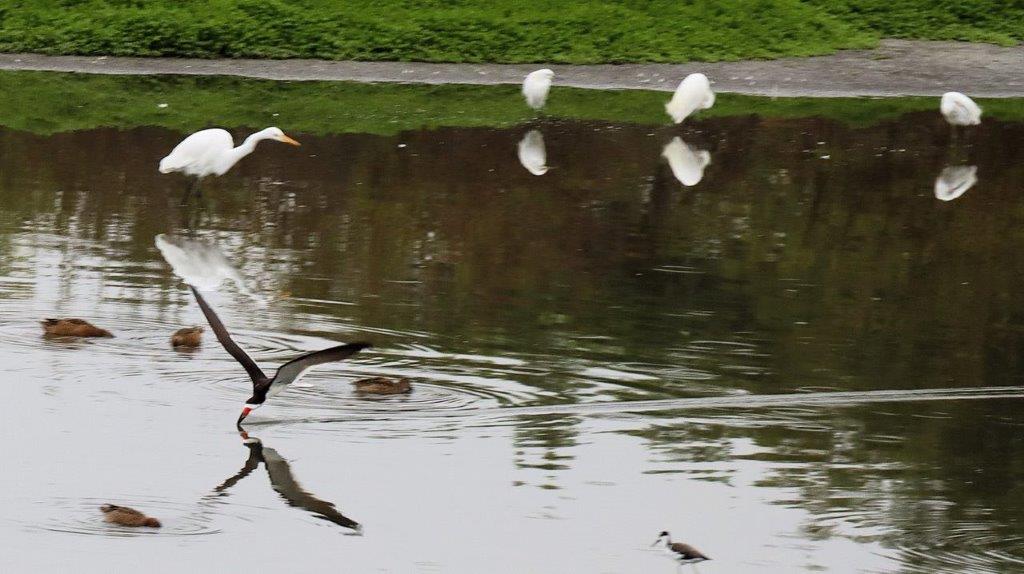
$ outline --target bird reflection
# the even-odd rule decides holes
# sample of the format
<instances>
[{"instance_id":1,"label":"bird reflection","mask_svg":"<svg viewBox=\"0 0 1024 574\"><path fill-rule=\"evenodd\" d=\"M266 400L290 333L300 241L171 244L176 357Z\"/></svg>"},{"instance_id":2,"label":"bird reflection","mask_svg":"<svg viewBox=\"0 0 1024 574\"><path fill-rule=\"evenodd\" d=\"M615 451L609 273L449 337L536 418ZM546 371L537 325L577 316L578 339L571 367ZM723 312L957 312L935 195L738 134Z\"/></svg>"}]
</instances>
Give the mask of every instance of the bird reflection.
<instances>
[{"instance_id":1,"label":"bird reflection","mask_svg":"<svg viewBox=\"0 0 1024 574\"><path fill-rule=\"evenodd\" d=\"M977 183L977 166L972 165L970 166L951 166L944 168L940 174L936 179L934 187L934 193L936 198L943 201L950 201L956 199L965 193Z\"/></svg>"},{"instance_id":2,"label":"bird reflection","mask_svg":"<svg viewBox=\"0 0 1024 574\"><path fill-rule=\"evenodd\" d=\"M274 449L264 446L258 438L249 436L246 432L240 432L244 444L249 450L249 456L242 469L215 488L213 492L218 495L223 495L229 489L250 474L263 462L267 471L272 487L290 506L302 508L316 517L361 533L361 526L355 521L345 516L335 508L334 504L317 498L302 488L295 478L287 461Z\"/></svg>"},{"instance_id":3,"label":"bird reflection","mask_svg":"<svg viewBox=\"0 0 1024 574\"><path fill-rule=\"evenodd\" d=\"M523 167L532 174L537 176L545 174L550 168L546 165L546 152L544 140L540 131L536 130L530 130L522 139L518 144L518 158Z\"/></svg>"},{"instance_id":4,"label":"bird reflection","mask_svg":"<svg viewBox=\"0 0 1024 574\"><path fill-rule=\"evenodd\" d=\"M704 150L695 150L689 146L679 137L675 137L672 141L664 146L661 156L667 159L670 168L675 178L685 186L694 186L702 180L705 167L710 163L711 158L710 153Z\"/></svg>"},{"instance_id":5,"label":"bird reflection","mask_svg":"<svg viewBox=\"0 0 1024 574\"><path fill-rule=\"evenodd\" d=\"M160 234L155 237L155 244L167 262L171 265L173 272L185 282L202 290L216 290L224 280L233 282L239 292L259 303L266 303L263 299L248 289L241 274L229 261L225 255L215 244L164 234Z\"/></svg>"}]
</instances>

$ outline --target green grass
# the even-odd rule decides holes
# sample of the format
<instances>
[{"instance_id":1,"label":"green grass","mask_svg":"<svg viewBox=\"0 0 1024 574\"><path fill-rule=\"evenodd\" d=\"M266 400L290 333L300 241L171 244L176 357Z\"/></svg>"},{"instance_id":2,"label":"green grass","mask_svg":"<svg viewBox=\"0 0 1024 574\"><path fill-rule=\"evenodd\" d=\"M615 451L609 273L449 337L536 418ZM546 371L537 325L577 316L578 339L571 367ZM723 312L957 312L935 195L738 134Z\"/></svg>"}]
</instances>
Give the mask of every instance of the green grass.
<instances>
[{"instance_id":1,"label":"green grass","mask_svg":"<svg viewBox=\"0 0 1024 574\"><path fill-rule=\"evenodd\" d=\"M388 135L407 130L442 127L506 127L531 121L536 115L525 106L516 86L414 85L325 82L283 82L226 77L138 76L113 76L26 72L0 72L0 126L42 134L106 127L125 128L156 125L184 133L211 126L259 128L275 124L289 132L318 134L355 132ZM938 98L768 98L723 94L712 109L700 112L695 118L754 115L772 118L824 117L854 125L868 125L912 112L938 110ZM671 124L662 107L671 95L665 91L554 89L544 114L553 119L608 121L658 126ZM981 100L987 118L1024 120L1024 99Z\"/></svg>"},{"instance_id":2,"label":"green grass","mask_svg":"<svg viewBox=\"0 0 1024 574\"><path fill-rule=\"evenodd\" d=\"M0 7L0 51L95 55L357 59L451 62L560 62L564 63L709 61L819 54L842 48L869 47L885 36L988 41L1009 44L1024 40L1024 7L1020 0L626 0L598 2L559 0L425 0L414 2L381 0L9 0Z\"/></svg>"}]
</instances>

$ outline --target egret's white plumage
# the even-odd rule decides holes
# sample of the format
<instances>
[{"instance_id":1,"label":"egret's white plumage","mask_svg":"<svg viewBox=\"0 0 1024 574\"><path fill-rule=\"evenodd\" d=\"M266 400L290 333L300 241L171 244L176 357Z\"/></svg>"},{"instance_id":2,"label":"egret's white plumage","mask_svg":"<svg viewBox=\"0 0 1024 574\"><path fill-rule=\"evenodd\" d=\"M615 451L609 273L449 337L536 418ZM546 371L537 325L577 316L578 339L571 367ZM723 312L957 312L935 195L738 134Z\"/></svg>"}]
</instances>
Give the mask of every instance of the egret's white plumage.
<instances>
[{"instance_id":1,"label":"egret's white plumage","mask_svg":"<svg viewBox=\"0 0 1024 574\"><path fill-rule=\"evenodd\" d=\"M269 127L247 137L239 147L234 147L231 135L224 129L207 129L196 132L185 138L164 158L160 161L159 168L160 173L182 172L188 175L201 178L210 175L222 175L241 159L254 151L257 143L263 140L271 139L294 145L301 145L275 127Z\"/></svg>"},{"instance_id":2,"label":"egret's white plumage","mask_svg":"<svg viewBox=\"0 0 1024 574\"><path fill-rule=\"evenodd\" d=\"M530 130L522 139L518 144L518 158L523 167L532 174L537 176L545 174L549 169L546 163L546 150L544 140L540 131L536 130Z\"/></svg>"},{"instance_id":3,"label":"egret's white plumage","mask_svg":"<svg viewBox=\"0 0 1024 574\"><path fill-rule=\"evenodd\" d=\"M554 75L553 71L545 68L532 72L526 76L523 83L522 92L528 105L535 110L541 109L545 104L552 83L552 79Z\"/></svg>"},{"instance_id":4,"label":"egret's white plumage","mask_svg":"<svg viewBox=\"0 0 1024 574\"><path fill-rule=\"evenodd\" d=\"M944 168L935 181L934 192L936 198L943 201L951 201L961 196L977 183L977 166L952 166Z\"/></svg>"},{"instance_id":5,"label":"egret's white plumage","mask_svg":"<svg viewBox=\"0 0 1024 574\"><path fill-rule=\"evenodd\" d=\"M701 181L705 167L710 163L710 153L704 150L695 150L688 145L679 137L675 137L672 141L665 145L661 155L667 159L670 168L675 178L685 186L693 186Z\"/></svg>"},{"instance_id":6,"label":"egret's white plumage","mask_svg":"<svg viewBox=\"0 0 1024 574\"><path fill-rule=\"evenodd\" d=\"M959 92L948 92L942 95L940 106L940 111L948 123L956 126L979 125L981 120L982 109L969 97Z\"/></svg>"},{"instance_id":7,"label":"egret's white plumage","mask_svg":"<svg viewBox=\"0 0 1024 574\"><path fill-rule=\"evenodd\" d=\"M665 105L666 111L672 118L675 123L680 123L697 110L711 108L715 101L715 94L711 89L709 79L703 73L693 73L684 78L677 88L671 100Z\"/></svg>"}]
</instances>

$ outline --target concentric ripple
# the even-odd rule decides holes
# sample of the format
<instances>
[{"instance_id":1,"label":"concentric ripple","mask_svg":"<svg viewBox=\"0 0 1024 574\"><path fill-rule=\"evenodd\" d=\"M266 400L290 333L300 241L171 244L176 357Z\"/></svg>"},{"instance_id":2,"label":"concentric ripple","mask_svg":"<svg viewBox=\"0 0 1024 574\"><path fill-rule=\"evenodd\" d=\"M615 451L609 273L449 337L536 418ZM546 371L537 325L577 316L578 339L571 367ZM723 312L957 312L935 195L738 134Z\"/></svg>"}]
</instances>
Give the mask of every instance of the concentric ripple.
<instances>
[{"instance_id":1,"label":"concentric ripple","mask_svg":"<svg viewBox=\"0 0 1024 574\"><path fill-rule=\"evenodd\" d=\"M169 536L199 536L217 534L222 530L214 524L215 518L208 508L192 503L150 497L131 499L121 497L116 499L77 499L57 498L43 503L52 517L37 524L28 524L28 528L56 532L91 536L114 537ZM162 528L138 527L128 527L106 522L99 507L107 503L134 508L160 521Z\"/></svg>"}]
</instances>

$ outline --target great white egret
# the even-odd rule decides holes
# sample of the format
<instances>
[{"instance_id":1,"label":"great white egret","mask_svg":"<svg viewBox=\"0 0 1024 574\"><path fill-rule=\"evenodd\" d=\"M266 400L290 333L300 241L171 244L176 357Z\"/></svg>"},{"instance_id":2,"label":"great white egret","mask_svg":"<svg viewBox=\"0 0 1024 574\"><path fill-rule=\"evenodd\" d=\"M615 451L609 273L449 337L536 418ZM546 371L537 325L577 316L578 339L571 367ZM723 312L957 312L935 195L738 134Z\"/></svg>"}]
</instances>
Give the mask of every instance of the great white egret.
<instances>
[{"instance_id":1,"label":"great white egret","mask_svg":"<svg viewBox=\"0 0 1024 574\"><path fill-rule=\"evenodd\" d=\"M552 79L554 75L553 71L545 68L532 72L525 77L522 88L522 92L528 105L533 109L538 110L544 107L552 83Z\"/></svg>"},{"instance_id":2,"label":"great white egret","mask_svg":"<svg viewBox=\"0 0 1024 574\"><path fill-rule=\"evenodd\" d=\"M518 158L523 167L532 174L539 176L545 174L549 168L546 164L546 150L544 141L541 132L537 130L530 130L522 139L518 144Z\"/></svg>"},{"instance_id":3,"label":"great white egret","mask_svg":"<svg viewBox=\"0 0 1024 574\"><path fill-rule=\"evenodd\" d=\"M239 146L235 147L230 133L219 128L201 130L190 135L182 141L165 157L160 162L158 170L162 173L181 172L194 178L183 199L184 202L194 192L198 192L200 178L212 175L221 176L241 159L254 151L258 142L270 139L297 146L300 143L289 137L276 127L269 127L247 137Z\"/></svg>"},{"instance_id":4,"label":"great white egret","mask_svg":"<svg viewBox=\"0 0 1024 574\"><path fill-rule=\"evenodd\" d=\"M951 201L961 196L977 183L978 180L976 174L977 170L977 166L951 166L944 168L935 181L934 190L935 197L942 201Z\"/></svg>"},{"instance_id":5,"label":"great white egret","mask_svg":"<svg viewBox=\"0 0 1024 574\"><path fill-rule=\"evenodd\" d=\"M941 97L940 110L948 123L955 126L961 126L976 125L980 124L981 119L982 109L969 97L959 92L947 92Z\"/></svg>"},{"instance_id":6,"label":"great white egret","mask_svg":"<svg viewBox=\"0 0 1024 574\"><path fill-rule=\"evenodd\" d=\"M715 101L715 94L711 89L709 79L703 73L693 73L684 78L675 91L671 100L665 105L666 111L672 118L675 123L680 123L697 110L711 108Z\"/></svg>"},{"instance_id":7,"label":"great white egret","mask_svg":"<svg viewBox=\"0 0 1024 574\"><path fill-rule=\"evenodd\" d=\"M711 157L709 152L702 150L695 150L689 146L679 137L675 137L672 141L665 145L661 155L667 159L670 168L675 178L685 186L693 186L700 182L703 177L703 171L710 162Z\"/></svg>"}]
</instances>

